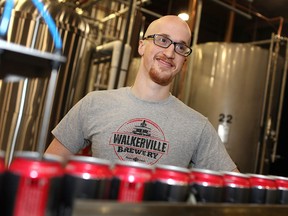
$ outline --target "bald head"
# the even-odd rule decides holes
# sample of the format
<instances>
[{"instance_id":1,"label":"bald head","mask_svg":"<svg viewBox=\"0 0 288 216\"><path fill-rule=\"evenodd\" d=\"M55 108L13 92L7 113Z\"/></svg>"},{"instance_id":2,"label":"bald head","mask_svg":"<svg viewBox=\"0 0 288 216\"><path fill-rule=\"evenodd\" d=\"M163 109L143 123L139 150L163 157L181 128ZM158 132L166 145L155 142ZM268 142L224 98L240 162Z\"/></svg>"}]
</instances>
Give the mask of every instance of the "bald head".
<instances>
[{"instance_id":1,"label":"bald head","mask_svg":"<svg viewBox=\"0 0 288 216\"><path fill-rule=\"evenodd\" d=\"M183 37L184 42L188 45L190 45L191 37L191 31L187 23L177 16L173 15L167 15L153 21L148 27L145 33L145 37L149 35L156 34L169 34L167 35L179 34L183 35L184 39Z\"/></svg>"}]
</instances>

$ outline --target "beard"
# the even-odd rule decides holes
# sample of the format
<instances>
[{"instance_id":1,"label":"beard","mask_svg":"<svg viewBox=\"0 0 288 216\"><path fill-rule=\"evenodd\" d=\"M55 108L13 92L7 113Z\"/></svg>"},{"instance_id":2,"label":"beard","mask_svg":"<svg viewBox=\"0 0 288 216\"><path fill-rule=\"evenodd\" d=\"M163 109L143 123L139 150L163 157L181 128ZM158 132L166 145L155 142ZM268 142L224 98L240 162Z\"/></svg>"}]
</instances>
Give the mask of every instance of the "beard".
<instances>
[{"instance_id":1,"label":"beard","mask_svg":"<svg viewBox=\"0 0 288 216\"><path fill-rule=\"evenodd\" d=\"M170 84L172 81L174 77L175 76L171 73L168 73L162 72L158 70L154 69L156 68L151 68L149 72L149 75L152 80L153 81L158 84L162 86L166 86Z\"/></svg>"}]
</instances>

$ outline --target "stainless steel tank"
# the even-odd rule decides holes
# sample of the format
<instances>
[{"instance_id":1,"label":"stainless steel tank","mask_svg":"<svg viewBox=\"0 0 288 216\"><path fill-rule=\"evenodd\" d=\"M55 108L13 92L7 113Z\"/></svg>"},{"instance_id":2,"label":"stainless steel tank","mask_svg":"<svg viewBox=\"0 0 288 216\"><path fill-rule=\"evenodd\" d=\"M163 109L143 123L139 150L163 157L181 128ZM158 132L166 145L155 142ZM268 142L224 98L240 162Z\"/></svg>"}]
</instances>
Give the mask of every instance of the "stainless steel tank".
<instances>
[{"instance_id":1,"label":"stainless steel tank","mask_svg":"<svg viewBox=\"0 0 288 216\"><path fill-rule=\"evenodd\" d=\"M43 106L45 94L45 90L47 87L48 80L41 78L33 78L29 79L24 79L13 82L5 82L0 79L0 101L1 105L0 110L0 147L9 154L10 151L19 150L35 150L37 143L40 121L41 123L41 115L43 111ZM27 2L23 2L22 8L17 2L15 8L19 7L23 10L13 10L7 36L7 41L36 49L43 50L41 42L34 41L34 30L36 27L37 14L35 14L35 8L33 8L31 4L27 4ZM36 29L40 31L44 28L43 23L39 22ZM15 149L10 149L15 147L11 143L15 143L17 144Z\"/></svg>"},{"instance_id":2,"label":"stainless steel tank","mask_svg":"<svg viewBox=\"0 0 288 216\"><path fill-rule=\"evenodd\" d=\"M55 126L64 113L72 107L85 93L86 88L85 81L87 79L89 56L91 48L94 45L89 38L90 30L89 25L70 7L57 1L45 1L44 3L52 17L54 18L63 42L63 55L67 57L66 63L59 68L56 94L53 105L53 115L50 122L51 128ZM48 79L41 78L31 78L15 82L5 82L0 79L0 149L10 152L13 139L16 140L15 150L36 150L38 145L37 140L41 129L40 124L43 112L44 100L47 88ZM48 52L53 52L54 48L53 40L48 30L47 26L43 21L31 1L18 1L14 8L11 19L7 37L7 41Z\"/></svg>"},{"instance_id":3,"label":"stainless steel tank","mask_svg":"<svg viewBox=\"0 0 288 216\"><path fill-rule=\"evenodd\" d=\"M189 100L188 105L206 116L218 132L230 155L242 172L254 172L258 155L258 148L261 125L260 124L262 112L265 87L268 63L268 50L255 46L247 44L227 43L207 43L197 45L193 51L193 62L192 71L191 87L187 90L189 94Z\"/></svg>"}]
</instances>

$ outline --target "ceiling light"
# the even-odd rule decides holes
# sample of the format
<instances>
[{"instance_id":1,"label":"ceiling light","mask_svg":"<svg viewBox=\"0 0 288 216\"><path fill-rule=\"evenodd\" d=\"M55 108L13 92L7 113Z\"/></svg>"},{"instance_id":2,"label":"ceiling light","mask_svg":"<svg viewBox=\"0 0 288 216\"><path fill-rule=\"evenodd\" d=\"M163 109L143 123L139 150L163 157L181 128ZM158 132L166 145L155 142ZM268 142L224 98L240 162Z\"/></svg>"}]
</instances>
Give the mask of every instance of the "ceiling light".
<instances>
[{"instance_id":1,"label":"ceiling light","mask_svg":"<svg viewBox=\"0 0 288 216\"><path fill-rule=\"evenodd\" d=\"M181 13L177 15L179 16L177 17L179 17L183 20L185 21L189 20L189 15L186 13Z\"/></svg>"}]
</instances>

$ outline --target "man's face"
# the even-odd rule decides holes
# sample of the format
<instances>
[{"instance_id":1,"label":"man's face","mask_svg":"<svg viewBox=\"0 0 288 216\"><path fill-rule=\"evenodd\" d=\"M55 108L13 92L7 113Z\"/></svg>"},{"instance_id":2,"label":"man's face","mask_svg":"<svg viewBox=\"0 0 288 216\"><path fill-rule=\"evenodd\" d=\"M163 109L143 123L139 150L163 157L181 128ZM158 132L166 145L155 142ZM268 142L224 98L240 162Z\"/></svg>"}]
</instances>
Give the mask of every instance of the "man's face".
<instances>
[{"instance_id":1,"label":"man's face","mask_svg":"<svg viewBox=\"0 0 288 216\"><path fill-rule=\"evenodd\" d=\"M148 39L140 41L139 48L139 52L142 57L144 69L149 75L152 81L160 85L165 86L170 84L177 73L181 71L182 67L185 62L187 57L182 56L174 51L174 44L172 44L167 48L160 47L154 44L152 39ZM188 44L190 40L190 34L187 28L183 27L183 23L179 24L179 21L175 20L171 20L168 22L166 21L157 23L149 32L147 30L146 36L154 34L159 34L164 36L168 38L174 42Z\"/></svg>"}]
</instances>

